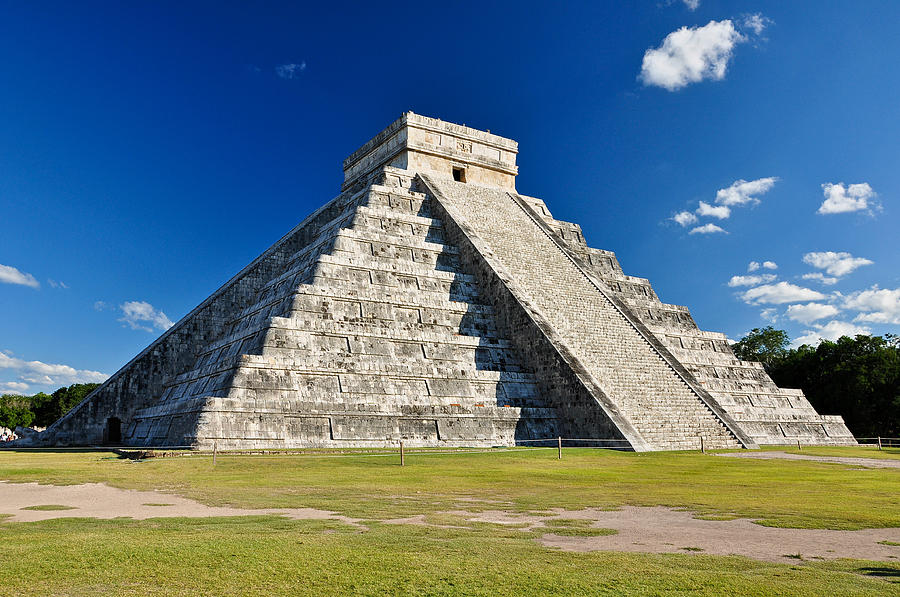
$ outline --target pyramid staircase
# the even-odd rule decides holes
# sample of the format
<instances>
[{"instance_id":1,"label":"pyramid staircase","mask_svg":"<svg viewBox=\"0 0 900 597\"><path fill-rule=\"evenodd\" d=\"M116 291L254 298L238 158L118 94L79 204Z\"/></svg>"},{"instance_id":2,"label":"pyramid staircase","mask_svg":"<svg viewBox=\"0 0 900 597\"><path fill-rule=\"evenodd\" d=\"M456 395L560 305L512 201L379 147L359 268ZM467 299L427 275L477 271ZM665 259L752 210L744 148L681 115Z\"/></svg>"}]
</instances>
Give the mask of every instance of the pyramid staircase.
<instances>
[{"instance_id":1,"label":"pyramid staircase","mask_svg":"<svg viewBox=\"0 0 900 597\"><path fill-rule=\"evenodd\" d=\"M577 362L633 430L625 436L647 449L696 449L702 435L706 446L713 448L738 448L747 442L741 431L708 394L698 387L664 348L635 321L628 308L610 296L604 285L589 275L519 197L503 189L475 186L424 177L425 182L457 224L465 226L467 234L482 243L478 250L489 257L495 269L506 272L511 284L516 284L525 302L545 319L557 334L556 340Z\"/></svg>"}]
</instances>

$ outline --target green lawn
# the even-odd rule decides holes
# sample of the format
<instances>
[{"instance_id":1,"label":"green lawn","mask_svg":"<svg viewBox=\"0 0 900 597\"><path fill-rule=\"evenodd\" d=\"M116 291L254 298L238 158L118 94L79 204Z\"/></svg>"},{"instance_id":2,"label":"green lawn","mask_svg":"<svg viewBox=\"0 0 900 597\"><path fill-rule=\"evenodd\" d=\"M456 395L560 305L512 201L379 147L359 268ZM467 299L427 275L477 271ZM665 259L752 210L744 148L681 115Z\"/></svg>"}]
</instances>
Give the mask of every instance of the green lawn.
<instances>
[{"instance_id":1,"label":"green lawn","mask_svg":"<svg viewBox=\"0 0 900 597\"><path fill-rule=\"evenodd\" d=\"M130 461L105 452L0 452L0 479L59 484L102 482L121 488L166 490L210 504L254 508L281 507L316 507L359 518L399 517L456 508L460 497L493 500L508 510L527 511L558 507L572 509L587 507L615 508L624 505L686 507L704 515L734 515L758 519L765 525L805 528L851 529L900 526L900 471L877 469L858 470L827 463L725 458L693 452L645 453L641 454L589 449L565 449L563 460L557 460L555 450L517 450L487 453L410 453L403 468L395 454L234 456L219 453L215 467L210 456L191 456ZM469 504L468 509L495 508L496 504Z\"/></svg>"},{"instance_id":2,"label":"green lawn","mask_svg":"<svg viewBox=\"0 0 900 597\"><path fill-rule=\"evenodd\" d=\"M455 454L410 452L402 468L396 455L337 455L233 456L219 453L215 467L210 456L163 458L134 462L103 452L0 452L0 480L64 484L101 481L122 488L163 489L211 504L250 507L318 507L365 519L368 531L333 521L293 521L271 517L97 521L73 518L31 523L0 523L0 585L11 594L304 594L529 595L617 594L716 595L900 595L900 565L846 560L788 565L686 552L682 554L576 553L541 547L532 532L478 522L461 529L382 524L376 520L421 514L440 519L443 509L541 511L551 508L616 507L627 504L685 507L707 516L749 516L777 526L847 529L900 525L900 471L881 469L860 470L832 464L723 458L690 452L641 454L568 448L560 462L553 450ZM573 535L582 532L578 522L559 523Z\"/></svg>"}]
</instances>

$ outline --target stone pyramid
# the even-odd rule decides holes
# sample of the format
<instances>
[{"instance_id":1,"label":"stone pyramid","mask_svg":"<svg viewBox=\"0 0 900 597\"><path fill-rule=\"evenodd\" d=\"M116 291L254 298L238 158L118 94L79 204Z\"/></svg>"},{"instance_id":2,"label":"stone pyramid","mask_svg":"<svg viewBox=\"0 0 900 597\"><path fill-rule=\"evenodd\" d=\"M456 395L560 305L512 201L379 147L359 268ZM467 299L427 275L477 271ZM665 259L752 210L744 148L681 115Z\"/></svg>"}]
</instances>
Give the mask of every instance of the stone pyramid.
<instances>
[{"instance_id":1,"label":"stone pyramid","mask_svg":"<svg viewBox=\"0 0 900 597\"><path fill-rule=\"evenodd\" d=\"M408 112L345 160L343 191L292 230L132 360L55 425L25 440L36 445L113 444L234 448L369 447L405 443L420 446L494 446L560 436L638 450L697 449L702 439L709 448L732 448L783 443L854 443L840 416L819 416L800 391L777 388L759 364L737 360L722 334L698 330L687 308L661 303L647 280L625 275L612 252L587 247L578 225L554 219L543 201L515 191L517 143L509 139Z\"/></svg>"}]
</instances>

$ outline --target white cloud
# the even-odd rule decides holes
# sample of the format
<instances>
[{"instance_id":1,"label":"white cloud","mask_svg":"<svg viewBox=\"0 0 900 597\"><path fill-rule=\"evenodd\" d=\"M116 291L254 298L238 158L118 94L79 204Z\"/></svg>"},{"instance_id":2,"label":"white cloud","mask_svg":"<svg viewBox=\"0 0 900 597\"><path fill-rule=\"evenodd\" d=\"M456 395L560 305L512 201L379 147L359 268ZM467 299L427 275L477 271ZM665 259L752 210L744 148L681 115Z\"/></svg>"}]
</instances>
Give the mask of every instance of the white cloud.
<instances>
[{"instance_id":1,"label":"white cloud","mask_svg":"<svg viewBox=\"0 0 900 597\"><path fill-rule=\"evenodd\" d=\"M749 289L740 296L744 301L750 304L779 304L796 302L822 300L827 297L821 293L783 281L775 284L768 284Z\"/></svg>"},{"instance_id":2,"label":"white cloud","mask_svg":"<svg viewBox=\"0 0 900 597\"><path fill-rule=\"evenodd\" d=\"M713 206L700 200L698 209L695 212L701 216L705 216L714 217L720 219L727 219L730 215L731 211L729 207L725 206Z\"/></svg>"},{"instance_id":3,"label":"white cloud","mask_svg":"<svg viewBox=\"0 0 900 597\"><path fill-rule=\"evenodd\" d=\"M777 263L768 260L761 263L756 261L752 261L748 263L747 272L753 272L758 270L761 268L773 270L779 269Z\"/></svg>"},{"instance_id":4,"label":"white cloud","mask_svg":"<svg viewBox=\"0 0 900 597\"><path fill-rule=\"evenodd\" d=\"M767 177L750 181L746 181L742 179L737 180L728 187L717 191L716 203L728 206L741 205L748 203L758 204L760 201L756 196L767 193L774 185L778 179L777 177Z\"/></svg>"},{"instance_id":5,"label":"white cloud","mask_svg":"<svg viewBox=\"0 0 900 597\"><path fill-rule=\"evenodd\" d=\"M306 62L302 61L301 63L293 63L280 65L275 68L275 71L278 77L285 79L291 79L298 78L302 72L306 69Z\"/></svg>"},{"instance_id":6,"label":"white cloud","mask_svg":"<svg viewBox=\"0 0 900 597\"><path fill-rule=\"evenodd\" d=\"M774 22L773 20L766 17L759 13L744 16L741 22L742 26L747 29L752 30L755 35L759 36L766 27Z\"/></svg>"},{"instance_id":7,"label":"white cloud","mask_svg":"<svg viewBox=\"0 0 900 597\"><path fill-rule=\"evenodd\" d=\"M707 25L700 27L683 27L669 34L658 48L648 49L644 55L639 79L646 85L652 85L662 87L670 91L681 89L691 83L699 82L705 79L722 80L725 76L728 63L732 56L733 47L746 39L734 27L732 21L727 19L722 21L710 21Z\"/></svg>"},{"instance_id":8,"label":"white cloud","mask_svg":"<svg viewBox=\"0 0 900 597\"><path fill-rule=\"evenodd\" d=\"M862 266L873 264L873 261L865 258L861 258L853 257L849 252L838 252L829 251L825 252L812 252L804 254L802 261L818 269L821 269L831 276L839 278L852 272Z\"/></svg>"},{"instance_id":9,"label":"white cloud","mask_svg":"<svg viewBox=\"0 0 900 597\"><path fill-rule=\"evenodd\" d=\"M18 270L17 268L0 264L0 282L28 286L34 288L39 288L40 284L32 275Z\"/></svg>"},{"instance_id":10,"label":"white cloud","mask_svg":"<svg viewBox=\"0 0 900 597\"><path fill-rule=\"evenodd\" d=\"M30 386L26 383L18 382L0 382L0 394L18 394L23 395Z\"/></svg>"},{"instance_id":11,"label":"white cloud","mask_svg":"<svg viewBox=\"0 0 900 597\"><path fill-rule=\"evenodd\" d=\"M19 382L2 382L6 384L16 384L19 390L27 390L30 384L35 384L53 386L70 385L74 383L104 382L109 376L98 371L86 370L78 370L70 366L62 364L50 364L39 361L27 361L14 357L9 351L2 351L0 355L0 370L9 370L15 372L19 377Z\"/></svg>"},{"instance_id":12,"label":"white cloud","mask_svg":"<svg viewBox=\"0 0 900 597\"><path fill-rule=\"evenodd\" d=\"M120 306L124 316L118 320L135 329L139 329L152 332L154 328L164 331L174 325L172 321L161 311L156 309L149 303L142 301L127 301Z\"/></svg>"},{"instance_id":13,"label":"white cloud","mask_svg":"<svg viewBox=\"0 0 900 597\"><path fill-rule=\"evenodd\" d=\"M691 230L688 234L704 234L723 233L727 233L723 228L711 223L709 223L702 226L696 227Z\"/></svg>"},{"instance_id":14,"label":"white cloud","mask_svg":"<svg viewBox=\"0 0 900 597\"><path fill-rule=\"evenodd\" d=\"M891 324L900 325L900 288L892 289L879 289L877 285L868 290L856 292L846 297L843 304L843 308L860 311L853 321Z\"/></svg>"},{"instance_id":15,"label":"white cloud","mask_svg":"<svg viewBox=\"0 0 900 597\"><path fill-rule=\"evenodd\" d=\"M775 323L778 319L778 311L776 307L763 309L760 313L760 317L766 321L771 323Z\"/></svg>"},{"instance_id":16,"label":"white cloud","mask_svg":"<svg viewBox=\"0 0 900 597\"><path fill-rule=\"evenodd\" d=\"M696 223L699 219L692 213L687 211L683 211L674 215L671 219L679 224L684 227L691 224Z\"/></svg>"},{"instance_id":17,"label":"white cloud","mask_svg":"<svg viewBox=\"0 0 900 597\"><path fill-rule=\"evenodd\" d=\"M843 336L848 336L853 337L859 334L866 335L871 334L871 329L864 326L858 326L848 322L833 320L824 325L813 325L814 330L806 330L805 334L795 339L792 345L799 346L803 344L816 345L822 340L835 340Z\"/></svg>"},{"instance_id":18,"label":"white cloud","mask_svg":"<svg viewBox=\"0 0 900 597\"><path fill-rule=\"evenodd\" d=\"M809 280L816 280L826 285L832 285L838 282L840 280L835 277L828 277L820 272L814 272L802 275L802 279Z\"/></svg>"},{"instance_id":19,"label":"white cloud","mask_svg":"<svg viewBox=\"0 0 900 597\"><path fill-rule=\"evenodd\" d=\"M822 185L825 200L816 212L820 214L831 214L844 213L865 210L872 206L877 207L874 201L877 195L868 183L851 184L847 186L842 183L827 183Z\"/></svg>"},{"instance_id":20,"label":"white cloud","mask_svg":"<svg viewBox=\"0 0 900 597\"><path fill-rule=\"evenodd\" d=\"M701 0L683 0L683 1L685 5L690 11L694 11L699 7L700 1Z\"/></svg>"},{"instance_id":21,"label":"white cloud","mask_svg":"<svg viewBox=\"0 0 900 597\"><path fill-rule=\"evenodd\" d=\"M759 275L740 275L732 276L728 283L728 287L749 286L753 286L774 281L777 277L773 274L763 274Z\"/></svg>"},{"instance_id":22,"label":"white cloud","mask_svg":"<svg viewBox=\"0 0 900 597\"><path fill-rule=\"evenodd\" d=\"M790 305L787 310L786 314L789 319L803 323L808 325L815 321L828 317L833 317L839 313L839 309L832 305L819 303L808 303L806 304L800 304Z\"/></svg>"},{"instance_id":23,"label":"white cloud","mask_svg":"<svg viewBox=\"0 0 900 597\"><path fill-rule=\"evenodd\" d=\"M67 289L70 287L62 281L58 281L51 279L48 278L47 283L53 288L58 288Z\"/></svg>"}]
</instances>

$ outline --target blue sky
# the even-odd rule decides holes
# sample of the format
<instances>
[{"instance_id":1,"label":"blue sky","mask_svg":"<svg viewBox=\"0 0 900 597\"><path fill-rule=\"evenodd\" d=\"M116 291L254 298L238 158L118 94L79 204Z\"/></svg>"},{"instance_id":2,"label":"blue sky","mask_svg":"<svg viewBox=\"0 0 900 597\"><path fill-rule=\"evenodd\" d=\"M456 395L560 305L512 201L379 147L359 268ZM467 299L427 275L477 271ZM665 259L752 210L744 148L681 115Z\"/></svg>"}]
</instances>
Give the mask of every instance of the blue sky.
<instances>
[{"instance_id":1,"label":"blue sky","mask_svg":"<svg viewBox=\"0 0 900 597\"><path fill-rule=\"evenodd\" d=\"M518 191L545 199L557 218L579 222L591 246L615 251L627 273L649 278L665 302L688 305L700 326L738 339L750 329L771 323L806 341L859 331L900 333L900 252L898 246L900 47L900 2L837 2L649 1L552 4L502 3L312 5L268 3L0 3L0 391L36 392L111 374L300 220L339 192L342 159L406 110L488 130L520 141Z\"/></svg>"}]
</instances>

